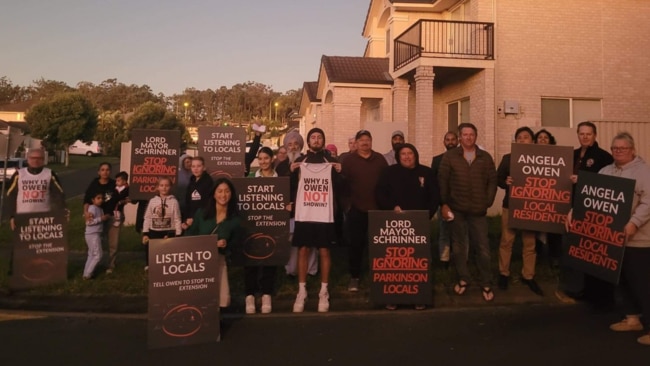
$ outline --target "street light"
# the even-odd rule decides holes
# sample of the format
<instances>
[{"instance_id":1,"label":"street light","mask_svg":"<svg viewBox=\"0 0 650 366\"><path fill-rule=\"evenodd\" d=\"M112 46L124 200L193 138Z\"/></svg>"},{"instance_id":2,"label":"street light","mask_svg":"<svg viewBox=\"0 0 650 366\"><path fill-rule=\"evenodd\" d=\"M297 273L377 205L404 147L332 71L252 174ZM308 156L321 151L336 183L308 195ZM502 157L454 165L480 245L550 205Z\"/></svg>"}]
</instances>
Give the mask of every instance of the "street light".
<instances>
[{"instance_id":1,"label":"street light","mask_svg":"<svg viewBox=\"0 0 650 366\"><path fill-rule=\"evenodd\" d=\"M189 104L188 102L184 102L184 105L183 103L185 110L185 115L184 119L187 120L188 116L188 108Z\"/></svg>"},{"instance_id":2,"label":"street light","mask_svg":"<svg viewBox=\"0 0 650 366\"><path fill-rule=\"evenodd\" d=\"M277 112L279 104L278 102L275 102L275 118L274 118L277 123Z\"/></svg>"}]
</instances>

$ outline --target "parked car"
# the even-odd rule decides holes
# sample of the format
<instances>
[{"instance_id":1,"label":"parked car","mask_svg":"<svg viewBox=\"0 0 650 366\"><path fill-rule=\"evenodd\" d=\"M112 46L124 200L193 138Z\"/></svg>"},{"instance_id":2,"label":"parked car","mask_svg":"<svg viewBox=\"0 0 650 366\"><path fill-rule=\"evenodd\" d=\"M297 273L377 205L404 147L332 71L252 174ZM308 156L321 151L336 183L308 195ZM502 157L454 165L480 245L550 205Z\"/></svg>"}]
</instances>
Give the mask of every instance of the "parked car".
<instances>
[{"instance_id":1,"label":"parked car","mask_svg":"<svg viewBox=\"0 0 650 366\"><path fill-rule=\"evenodd\" d=\"M92 141L88 143L84 143L82 140L78 140L70 146L68 152L72 155L85 155L89 156L102 155L103 150L101 144L97 141Z\"/></svg>"},{"instance_id":2,"label":"parked car","mask_svg":"<svg viewBox=\"0 0 650 366\"><path fill-rule=\"evenodd\" d=\"M7 168L5 169L5 163L4 159L0 160L0 183L4 180L6 175L7 182L18 169L28 166L27 165L26 159L22 158L10 158L7 162Z\"/></svg>"}]
</instances>

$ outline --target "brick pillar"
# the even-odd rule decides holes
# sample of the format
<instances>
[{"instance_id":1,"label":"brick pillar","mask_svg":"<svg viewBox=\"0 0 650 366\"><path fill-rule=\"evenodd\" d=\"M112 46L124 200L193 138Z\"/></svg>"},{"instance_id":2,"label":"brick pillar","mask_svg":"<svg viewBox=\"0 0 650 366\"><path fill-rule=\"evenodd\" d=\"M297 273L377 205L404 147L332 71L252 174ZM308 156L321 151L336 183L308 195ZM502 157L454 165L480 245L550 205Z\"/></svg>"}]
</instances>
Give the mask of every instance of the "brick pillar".
<instances>
[{"instance_id":1,"label":"brick pillar","mask_svg":"<svg viewBox=\"0 0 650 366\"><path fill-rule=\"evenodd\" d=\"M409 87L408 80L401 78L396 78L392 87L392 122L408 122L408 101Z\"/></svg>"},{"instance_id":2,"label":"brick pillar","mask_svg":"<svg viewBox=\"0 0 650 366\"><path fill-rule=\"evenodd\" d=\"M415 123L409 123L409 138L419 151L420 163L424 165L429 165L433 156L433 130L434 120L433 97L433 86L435 75L433 67L425 66L421 66L416 68L415 79L415 95L416 93L415 119Z\"/></svg>"}]
</instances>

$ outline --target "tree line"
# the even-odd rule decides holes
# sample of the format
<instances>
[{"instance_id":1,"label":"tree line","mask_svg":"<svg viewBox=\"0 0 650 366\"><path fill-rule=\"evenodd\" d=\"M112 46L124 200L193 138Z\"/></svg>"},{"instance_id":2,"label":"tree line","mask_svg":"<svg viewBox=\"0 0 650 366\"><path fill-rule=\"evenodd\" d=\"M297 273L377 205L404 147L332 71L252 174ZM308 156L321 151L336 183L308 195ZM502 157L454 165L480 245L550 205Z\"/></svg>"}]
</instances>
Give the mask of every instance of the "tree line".
<instances>
[{"instance_id":1,"label":"tree line","mask_svg":"<svg viewBox=\"0 0 650 366\"><path fill-rule=\"evenodd\" d=\"M102 143L107 154L112 155L119 154L121 142L128 141L132 130L136 128L157 129L179 129L185 142L190 142L187 127L206 125L230 125L245 122L258 121L279 127L286 118L298 112L302 89L292 90L282 93L277 92L267 85L250 81L234 85L230 88L223 86L213 89L199 90L195 88L187 88L181 93L166 96L162 93L155 94L148 85L124 84L115 79L108 79L98 84L83 81L72 87L61 81L40 79L27 86L14 85L8 77L4 76L0 78L0 108L11 111L12 106L27 110L25 118L32 136L43 139L47 148L54 150L61 149L67 151L67 147L77 140L88 141L96 140Z\"/></svg>"}]
</instances>

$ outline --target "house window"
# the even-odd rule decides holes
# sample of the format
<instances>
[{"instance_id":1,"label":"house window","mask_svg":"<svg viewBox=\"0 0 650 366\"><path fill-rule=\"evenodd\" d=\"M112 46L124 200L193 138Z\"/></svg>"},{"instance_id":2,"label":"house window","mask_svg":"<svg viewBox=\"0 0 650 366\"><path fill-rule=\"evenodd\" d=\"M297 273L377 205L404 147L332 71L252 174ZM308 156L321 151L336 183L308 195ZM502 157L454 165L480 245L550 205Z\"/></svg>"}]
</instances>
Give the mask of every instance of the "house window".
<instances>
[{"instance_id":1,"label":"house window","mask_svg":"<svg viewBox=\"0 0 650 366\"><path fill-rule=\"evenodd\" d=\"M470 102L469 98L455 101L448 104L448 131L456 131L460 123L470 122Z\"/></svg>"},{"instance_id":2,"label":"house window","mask_svg":"<svg viewBox=\"0 0 650 366\"><path fill-rule=\"evenodd\" d=\"M549 127L572 127L583 121L602 119L601 106L601 99L595 99L561 98L542 98L541 102L542 126Z\"/></svg>"}]
</instances>

